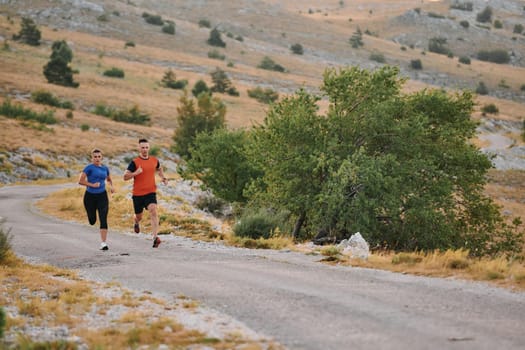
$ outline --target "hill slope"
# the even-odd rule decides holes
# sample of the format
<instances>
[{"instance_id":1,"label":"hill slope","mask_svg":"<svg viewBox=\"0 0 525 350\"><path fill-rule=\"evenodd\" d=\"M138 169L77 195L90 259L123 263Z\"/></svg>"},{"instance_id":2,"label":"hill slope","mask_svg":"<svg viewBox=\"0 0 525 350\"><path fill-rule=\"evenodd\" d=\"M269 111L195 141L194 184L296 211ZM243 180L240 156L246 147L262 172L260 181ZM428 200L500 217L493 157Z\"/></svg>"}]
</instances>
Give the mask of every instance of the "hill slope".
<instances>
[{"instance_id":1,"label":"hill slope","mask_svg":"<svg viewBox=\"0 0 525 350\"><path fill-rule=\"evenodd\" d=\"M247 127L263 119L268 107L246 96L247 90L258 86L272 88L284 96L302 87L317 92L325 68L356 65L372 70L382 64L370 59L371 54L382 54L387 64L399 66L402 74L410 78L406 85L407 91L436 87L454 90L460 88L474 89L481 80L487 85L490 95L478 97L479 107L493 102L499 109L499 114L488 117L477 112L472 116L483 121L477 144L502 156L501 169L525 169L525 151L519 134L525 112L525 91L520 90L525 83L525 35L512 32L515 25L525 24L523 2L515 0L492 0L493 19L502 22L501 30L475 21L476 14L485 9L486 1L472 0L473 11L450 9L451 1L423 1L419 0L379 1L372 0L346 1L233 0L229 1L180 0L134 1L82 0L26 1L0 0L0 43L4 43L0 55L0 102L9 97L34 110L50 109L30 102L30 94L41 88L75 104L74 118L66 118L67 110L55 109L59 123L44 130L1 117L0 128L2 159L0 170L4 184L23 177L32 178L75 173L79 163L93 146L102 147L109 156L125 156L134 151L136 139L144 134L163 149L169 148L176 123L176 110L182 91L160 87L160 81L167 70L172 69L179 79L188 79L190 89L200 78L211 84L210 73L218 67L225 70L240 93L240 97L220 95L228 107L227 122L232 127ZM51 43L56 40L67 40L74 53L72 66L80 73L74 76L81 86L76 89L47 84L41 70L49 59ZM129 108L136 106L151 117L152 127L113 122L91 112L100 103L116 108ZM33 47L12 41L12 35L19 32L21 17L31 17L42 31L42 45ZM506 65L474 60L479 49L504 49L510 52L511 62ZM176 27L175 35L163 34L161 27L146 23L143 17L145 13L173 21ZM429 38L444 38L454 57L427 52ZM211 47L206 43L211 29L217 27L222 33L226 48ZM266 55L286 69L286 74L256 68ZM102 73L113 66L125 70L125 79L106 78ZM357 49L350 46L349 39L359 28L363 33L363 46ZM304 55L294 55L289 48L293 43L304 46ZM210 59L207 54L214 49L224 56L224 60ZM422 60L423 70L412 70L410 62L416 59ZM471 65L459 64L458 56L472 57ZM211 28L199 26L199 21L209 20ZM467 29L458 24L466 20L471 24ZM26 168L21 174L15 171Z\"/></svg>"}]
</instances>

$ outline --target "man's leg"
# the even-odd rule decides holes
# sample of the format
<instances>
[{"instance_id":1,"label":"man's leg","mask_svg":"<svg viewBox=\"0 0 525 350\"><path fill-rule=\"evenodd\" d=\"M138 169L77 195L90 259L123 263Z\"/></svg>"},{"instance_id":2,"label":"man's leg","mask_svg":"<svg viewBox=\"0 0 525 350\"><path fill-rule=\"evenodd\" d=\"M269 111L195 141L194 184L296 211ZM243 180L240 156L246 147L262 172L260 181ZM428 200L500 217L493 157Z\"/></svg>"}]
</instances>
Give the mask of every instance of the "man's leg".
<instances>
[{"instance_id":1,"label":"man's leg","mask_svg":"<svg viewBox=\"0 0 525 350\"><path fill-rule=\"evenodd\" d=\"M160 244L161 242L159 237L158 239L159 220L157 210L157 204L155 203L150 203L148 206L148 210L150 214L152 230L153 244L153 248L157 248Z\"/></svg>"},{"instance_id":2,"label":"man's leg","mask_svg":"<svg viewBox=\"0 0 525 350\"><path fill-rule=\"evenodd\" d=\"M153 238L157 237L158 232L159 222L157 210L157 204L151 202L148 206L148 210L150 215L152 230L152 234Z\"/></svg>"}]
</instances>

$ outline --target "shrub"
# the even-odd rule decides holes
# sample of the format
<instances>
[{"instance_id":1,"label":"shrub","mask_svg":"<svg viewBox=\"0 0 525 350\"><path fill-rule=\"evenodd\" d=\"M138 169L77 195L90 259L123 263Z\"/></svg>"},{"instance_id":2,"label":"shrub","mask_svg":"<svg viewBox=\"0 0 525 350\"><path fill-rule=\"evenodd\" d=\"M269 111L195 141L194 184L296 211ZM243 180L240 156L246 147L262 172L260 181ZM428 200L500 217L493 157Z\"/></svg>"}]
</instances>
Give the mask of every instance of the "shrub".
<instances>
[{"instance_id":1,"label":"shrub","mask_svg":"<svg viewBox=\"0 0 525 350\"><path fill-rule=\"evenodd\" d=\"M29 45L36 46L40 45L41 33L37 27L35 23L31 18L24 17L22 18L21 29L17 35L13 35L13 40L20 41Z\"/></svg>"},{"instance_id":2,"label":"shrub","mask_svg":"<svg viewBox=\"0 0 525 350\"><path fill-rule=\"evenodd\" d=\"M503 79L498 83L498 87L507 89L511 87L506 83L505 79Z\"/></svg>"},{"instance_id":3,"label":"shrub","mask_svg":"<svg viewBox=\"0 0 525 350\"><path fill-rule=\"evenodd\" d=\"M375 61L381 63L385 63L386 61L386 60L383 54L379 53L371 53L369 58L370 60Z\"/></svg>"},{"instance_id":4,"label":"shrub","mask_svg":"<svg viewBox=\"0 0 525 350\"><path fill-rule=\"evenodd\" d=\"M208 52L208 57L214 59L225 60L225 55L220 53L218 50L214 49L214 50Z\"/></svg>"},{"instance_id":5,"label":"shrub","mask_svg":"<svg viewBox=\"0 0 525 350\"><path fill-rule=\"evenodd\" d=\"M460 25L465 28L469 28L469 22L467 20L463 20L459 22Z\"/></svg>"},{"instance_id":6,"label":"shrub","mask_svg":"<svg viewBox=\"0 0 525 350\"><path fill-rule=\"evenodd\" d=\"M167 34L174 35L175 33L175 24L173 23L168 23L163 26L162 31L163 32Z\"/></svg>"},{"instance_id":7,"label":"shrub","mask_svg":"<svg viewBox=\"0 0 525 350\"><path fill-rule=\"evenodd\" d=\"M359 27L357 29L349 40L350 44L351 44L352 48L358 48L362 46L364 46L364 42L362 40L362 33Z\"/></svg>"},{"instance_id":8,"label":"shrub","mask_svg":"<svg viewBox=\"0 0 525 350\"><path fill-rule=\"evenodd\" d=\"M167 83L165 86L172 89L177 89L181 90L185 88L188 84L188 80L184 79L180 80L178 80Z\"/></svg>"},{"instance_id":9,"label":"shrub","mask_svg":"<svg viewBox=\"0 0 525 350\"><path fill-rule=\"evenodd\" d=\"M473 11L473 4L474 3L470 2L463 3L456 2L450 5L451 10L452 9L455 9L465 11Z\"/></svg>"},{"instance_id":10,"label":"shrub","mask_svg":"<svg viewBox=\"0 0 525 350\"><path fill-rule=\"evenodd\" d=\"M227 203L223 199L210 195L201 195L196 199L195 206L200 209L208 212L218 217L223 215L224 208L225 208Z\"/></svg>"},{"instance_id":11,"label":"shrub","mask_svg":"<svg viewBox=\"0 0 525 350\"><path fill-rule=\"evenodd\" d=\"M492 16L492 9L490 6L486 6L481 12L477 14L476 19L478 22L483 23L491 22Z\"/></svg>"},{"instance_id":12,"label":"shrub","mask_svg":"<svg viewBox=\"0 0 525 350\"><path fill-rule=\"evenodd\" d=\"M233 87L228 88L226 91L227 94L231 96L239 96L240 94L238 90L236 88L232 86Z\"/></svg>"},{"instance_id":13,"label":"shrub","mask_svg":"<svg viewBox=\"0 0 525 350\"><path fill-rule=\"evenodd\" d=\"M139 107L136 105L128 110L121 110L117 111L111 115L111 119L118 122L122 122L141 125L149 125L150 118L147 114L140 112Z\"/></svg>"},{"instance_id":14,"label":"shrub","mask_svg":"<svg viewBox=\"0 0 525 350\"><path fill-rule=\"evenodd\" d=\"M90 128L91 127L87 124L82 124L80 128L82 129L80 130L84 132L89 130Z\"/></svg>"},{"instance_id":15,"label":"shrub","mask_svg":"<svg viewBox=\"0 0 525 350\"><path fill-rule=\"evenodd\" d=\"M491 103L491 104L484 105L481 110L484 114L486 113L493 114L497 114L499 113L499 109L498 108L495 104Z\"/></svg>"},{"instance_id":16,"label":"shrub","mask_svg":"<svg viewBox=\"0 0 525 350\"><path fill-rule=\"evenodd\" d=\"M104 71L103 75L105 76L112 77L120 78L124 78L125 74L123 70L119 68L113 67L111 69Z\"/></svg>"},{"instance_id":17,"label":"shrub","mask_svg":"<svg viewBox=\"0 0 525 350\"><path fill-rule=\"evenodd\" d=\"M442 37L436 37L429 39L428 50L435 53L442 54L447 54L451 51L446 47L447 39Z\"/></svg>"},{"instance_id":18,"label":"shrub","mask_svg":"<svg viewBox=\"0 0 525 350\"><path fill-rule=\"evenodd\" d=\"M135 43L132 41L128 41L125 43L125 47L135 47Z\"/></svg>"},{"instance_id":19,"label":"shrub","mask_svg":"<svg viewBox=\"0 0 525 350\"><path fill-rule=\"evenodd\" d=\"M446 17L443 15L432 12L429 12L428 15L428 17L440 19L444 19Z\"/></svg>"},{"instance_id":20,"label":"shrub","mask_svg":"<svg viewBox=\"0 0 525 350\"><path fill-rule=\"evenodd\" d=\"M159 15L152 15L145 12L142 16L145 20L148 23L154 25L162 26L164 23L161 16Z\"/></svg>"},{"instance_id":21,"label":"shrub","mask_svg":"<svg viewBox=\"0 0 525 350\"><path fill-rule=\"evenodd\" d=\"M493 26L494 24L494 28L499 29L503 28L503 25L501 21L499 20L495 20Z\"/></svg>"},{"instance_id":22,"label":"shrub","mask_svg":"<svg viewBox=\"0 0 525 350\"><path fill-rule=\"evenodd\" d=\"M471 64L471 59L469 57L465 56L460 56L458 60L460 63L467 64L467 65Z\"/></svg>"},{"instance_id":23,"label":"shrub","mask_svg":"<svg viewBox=\"0 0 525 350\"><path fill-rule=\"evenodd\" d=\"M273 61L274 60L267 56L265 56L257 67L263 69L276 71L280 72L284 72L285 70L285 68Z\"/></svg>"},{"instance_id":24,"label":"shrub","mask_svg":"<svg viewBox=\"0 0 525 350\"><path fill-rule=\"evenodd\" d=\"M109 18L107 14L103 14L97 17L97 19L98 21L103 22L109 22Z\"/></svg>"},{"instance_id":25,"label":"shrub","mask_svg":"<svg viewBox=\"0 0 525 350\"><path fill-rule=\"evenodd\" d=\"M67 110L66 117L68 119L73 119L74 116L72 111L70 109L68 112Z\"/></svg>"},{"instance_id":26,"label":"shrub","mask_svg":"<svg viewBox=\"0 0 525 350\"><path fill-rule=\"evenodd\" d=\"M524 28L522 24L515 24L513 29L513 33L520 34L523 32Z\"/></svg>"},{"instance_id":27,"label":"shrub","mask_svg":"<svg viewBox=\"0 0 525 350\"><path fill-rule=\"evenodd\" d=\"M411 60L410 64L411 68L418 70L421 70L423 68L422 61L419 59L414 59L416 60Z\"/></svg>"},{"instance_id":28,"label":"shrub","mask_svg":"<svg viewBox=\"0 0 525 350\"><path fill-rule=\"evenodd\" d=\"M482 50L478 52L477 56L479 60L502 64L508 63L510 60L510 56L506 50L500 49L490 51L486 50Z\"/></svg>"},{"instance_id":29,"label":"shrub","mask_svg":"<svg viewBox=\"0 0 525 350\"><path fill-rule=\"evenodd\" d=\"M299 55L303 55L304 51L303 50L303 46L301 44L297 43L295 44L293 44L290 49L291 49L292 53Z\"/></svg>"},{"instance_id":30,"label":"shrub","mask_svg":"<svg viewBox=\"0 0 525 350\"><path fill-rule=\"evenodd\" d=\"M24 120L25 121L30 120L38 122L42 124L55 124L57 121L54 115L53 111L47 111L40 113L35 112L29 109L24 108L21 104L11 104L10 99L6 99L0 107L0 114L12 119Z\"/></svg>"},{"instance_id":31,"label":"shrub","mask_svg":"<svg viewBox=\"0 0 525 350\"><path fill-rule=\"evenodd\" d=\"M102 103L98 103L92 112L97 115L103 116L119 122L124 122L134 124L145 125L149 125L150 117L146 114L140 112L137 104L128 110L120 110L107 106Z\"/></svg>"},{"instance_id":32,"label":"shrub","mask_svg":"<svg viewBox=\"0 0 525 350\"><path fill-rule=\"evenodd\" d=\"M476 91L477 94L482 95L487 95L489 91L484 82L480 81L482 82L479 82L477 87L475 91Z\"/></svg>"},{"instance_id":33,"label":"shrub","mask_svg":"<svg viewBox=\"0 0 525 350\"><path fill-rule=\"evenodd\" d=\"M525 84L522 84L520 87L521 92L522 91L525 91Z\"/></svg>"},{"instance_id":34,"label":"shrub","mask_svg":"<svg viewBox=\"0 0 525 350\"><path fill-rule=\"evenodd\" d=\"M183 89L187 86L188 82L187 80L177 80L176 78L176 74L170 69L168 69L164 74L164 75L161 81L161 85L168 88L177 89Z\"/></svg>"},{"instance_id":35,"label":"shrub","mask_svg":"<svg viewBox=\"0 0 525 350\"><path fill-rule=\"evenodd\" d=\"M192 92L193 96L197 97L198 96L202 93L204 92L206 93L210 93L210 90L206 83L202 80L198 80L195 84L192 90Z\"/></svg>"},{"instance_id":36,"label":"shrub","mask_svg":"<svg viewBox=\"0 0 525 350\"><path fill-rule=\"evenodd\" d=\"M256 239L262 238L267 239L271 237L273 232L278 228L278 223L276 222L275 215L266 211L261 210L261 211L254 213L250 213L243 215L239 221L234 225L233 230L235 236Z\"/></svg>"},{"instance_id":37,"label":"shrub","mask_svg":"<svg viewBox=\"0 0 525 350\"><path fill-rule=\"evenodd\" d=\"M65 109L74 109L72 102L68 101L61 101L50 92L43 89L32 92L31 96L31 100L37 103Z\"/></svg>"},{"instance_id":38,"label":"shrub","mask_svg":"<svg viewBox=\"0 0 525 350\"><path fill-rule=\"evenodd\" d=\"M211 24L209 20L207 19L200 19L198 23L199 27L211 28Z\"/></svg>"},{"instance_id":39,"label":"shrub","mask_svg":"<svg viewBox=\"0 0 525 350\"><path fill-rule=\"evenodd\" d=\"M260 87L257 87L253 89L249 89L247 92L249 97L254 98L259 102L268 104L276 101L279 97L278 93L270 88L268 88L264 89Z\"/></svg>"},{"instance_id":40,"label":"shrub","mask_svg":"<svg viewBox=\"0 0 525 350\"><path fill-rule=\"evenodd\" d=\"M222 40L221 35L221 34L217 28L215 28L210 31L210 35L208 40L207 41L208 44L212 46L222 47L226 47L226 43Z\"/></svg>"},{"instance_id":41,"label":"shrub","mask_svg":"<svg viewBox=\"0 0 525 350\"><path fill-rule=\"evenodd\" d=\"M5 230L3 227L3 221L0 221L0 264L4 263L11 249L11 245L10 243L11 239L10 230Z\"/></svg>"},{"instance_id":42,"label":"shrub","mask_svg":"<svg viewBox=\"0 0 525 350\"><path fill-rule=\"evenodd\" d=\"M44 90L38 90L31 93L31 100L37 103L51 106L58 107L60 106L60 102L59 99L54 96L51 92Z\"/></svg>"},{"instance_id":43,"label":"shrub","mask_svg":"<svg viewBox=\"0 0 525 350\"><path fill-rule=\"evenodd\" d=\"M211 73L211 79L212 77L213 86L209 89L213 92L226 93L231 93L229 92L232 88L232 84L231 81L225 71L217 67L216 70Z\"/></svg>"}]
</instances>

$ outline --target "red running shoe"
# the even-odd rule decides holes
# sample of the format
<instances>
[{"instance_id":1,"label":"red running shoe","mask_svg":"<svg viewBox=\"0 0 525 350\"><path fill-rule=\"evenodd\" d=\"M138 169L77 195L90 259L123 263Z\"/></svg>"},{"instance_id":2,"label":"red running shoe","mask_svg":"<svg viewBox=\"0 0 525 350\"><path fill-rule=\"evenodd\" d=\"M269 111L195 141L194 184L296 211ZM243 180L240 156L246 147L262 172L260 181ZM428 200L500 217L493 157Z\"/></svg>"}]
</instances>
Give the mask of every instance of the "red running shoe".
<instances>
[{"instance_id":1,"label":"red running shoe","mask_svg":"<svg viewBox=\"0 0 525 350\"><path fill-rule=\"evenodd\" d=\"M139 223L135 223L134 226L134 232L136 233L140 233L140 228Z\"/></svg>"},{"instance_id":2,"label":"red running shoe","mask_svg":"<svg viewBox=\"0 0 525 350\"><path fill-rule=\"evenodd\" d=\"M159 237L156 237L153 241L153 248L157 248L160 245L161 241Z\"/></svg>"}]
</instances>

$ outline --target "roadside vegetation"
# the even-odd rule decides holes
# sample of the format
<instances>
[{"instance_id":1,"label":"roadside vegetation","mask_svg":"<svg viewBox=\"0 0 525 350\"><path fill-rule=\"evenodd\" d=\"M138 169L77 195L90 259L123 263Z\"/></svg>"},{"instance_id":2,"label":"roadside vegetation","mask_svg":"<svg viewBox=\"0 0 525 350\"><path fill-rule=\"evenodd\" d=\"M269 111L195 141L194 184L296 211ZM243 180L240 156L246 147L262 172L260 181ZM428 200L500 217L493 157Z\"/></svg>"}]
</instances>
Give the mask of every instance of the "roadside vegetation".
<instances>
[{"instance_id":1,"label":"roadside vegetation","mask_svg":"<svg viewBox=\"0 0 525 350\"><path fill-rule=\"evenodd\" d=\"M211 349L232 349L242 345L252 349L260 349L264 348L258 341L245 339L238 333L227 334L223 339L209 337L199 331L186 328L177 321L177 309L185 312L198 312L198 303L180 295L172 301L156 298L148 291L138 293L127 290L116 283L97 283L81 279L74 272L46 265L36 265L25 263L11 252L9 241L9 231L2 226L0 230L0 283L3 289L0 298L0 348L25 350L42 349L65 349L72 350L85 347L92 349L157 348L162 344L172 348L195 346L199 345ZM46 329L47 333L57 332L61 336L54 336L54 340L35 341L29 336L39 329ZM281 349L279 345L270 343L266 348ZM64 326L67 326L67 334L63 333Z\"/></svg>"}]
</instances>

